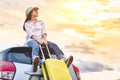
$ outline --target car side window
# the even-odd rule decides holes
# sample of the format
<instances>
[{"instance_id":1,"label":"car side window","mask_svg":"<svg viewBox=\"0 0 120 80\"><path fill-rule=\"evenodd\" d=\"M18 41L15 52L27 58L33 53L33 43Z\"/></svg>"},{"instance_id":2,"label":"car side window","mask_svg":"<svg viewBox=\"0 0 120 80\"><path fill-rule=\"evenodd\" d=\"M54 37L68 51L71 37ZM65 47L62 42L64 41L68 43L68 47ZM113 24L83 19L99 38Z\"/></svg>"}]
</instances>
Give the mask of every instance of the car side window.
<instances>
[{"instance_id":1,"label":"car side window","mask_svg":"<svg viewBox=\"0 0 120 80\"><path fill-rule=\"evenodd\" d=\"M31 49L29 48L13 48L15 49L11 49L8 53L6 53L5 57L5 61L10 61L19 63L30 64L32 63L31 56Z\"/></svg>"}]
</instances>

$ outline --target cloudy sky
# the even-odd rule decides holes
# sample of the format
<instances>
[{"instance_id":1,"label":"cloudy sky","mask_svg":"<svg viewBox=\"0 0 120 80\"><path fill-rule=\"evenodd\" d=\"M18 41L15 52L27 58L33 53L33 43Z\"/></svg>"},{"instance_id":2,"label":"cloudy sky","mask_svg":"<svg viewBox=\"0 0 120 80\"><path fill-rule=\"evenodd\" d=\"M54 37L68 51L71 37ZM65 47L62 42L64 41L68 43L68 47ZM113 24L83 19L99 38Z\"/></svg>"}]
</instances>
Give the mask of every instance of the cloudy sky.
<instances>
[{"instance_id":1,"label":"cloudy sky","mask_svg":"<svg viewBox=\"0 0 120 80\"><path fill-rule=\"evenodd\" d=\"M120 70L120 61L119 63L120 57L120 27L120 0L33 0L11 0L13 1L7 0L3 0L0 4L0 50L11 46L22 45L25 41L25 39L26 33L23 31L22 26L25 19L25 9L31 6L37 6L40 8L39 13L39 19L42 19L45 23L48 34L48 40L52 41L58 44L61 49L62 49L66 56L73 55L74 57L74 64L75 64L84 72L92 71L113 70Z\"/></svg>"}]
</instances>

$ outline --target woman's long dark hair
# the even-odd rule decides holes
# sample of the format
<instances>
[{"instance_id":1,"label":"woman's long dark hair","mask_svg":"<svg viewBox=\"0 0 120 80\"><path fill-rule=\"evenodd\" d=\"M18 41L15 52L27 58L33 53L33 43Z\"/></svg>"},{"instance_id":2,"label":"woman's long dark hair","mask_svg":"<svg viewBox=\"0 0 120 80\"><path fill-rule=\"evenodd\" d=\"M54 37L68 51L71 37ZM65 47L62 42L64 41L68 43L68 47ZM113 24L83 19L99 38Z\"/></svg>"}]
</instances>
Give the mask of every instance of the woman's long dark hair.
<instances>
[{"instance_id":1,"label":"woman's long dark hair","mask_svg":"<svg viewBox=\"0 0 120 80\"><path fill-rule=\"evenodd\" d=\"M25 23L32 18L31 17L32 10L25 20L23 26L23 30L26 31L25 28Z\"/></svg>"}]
</instances>

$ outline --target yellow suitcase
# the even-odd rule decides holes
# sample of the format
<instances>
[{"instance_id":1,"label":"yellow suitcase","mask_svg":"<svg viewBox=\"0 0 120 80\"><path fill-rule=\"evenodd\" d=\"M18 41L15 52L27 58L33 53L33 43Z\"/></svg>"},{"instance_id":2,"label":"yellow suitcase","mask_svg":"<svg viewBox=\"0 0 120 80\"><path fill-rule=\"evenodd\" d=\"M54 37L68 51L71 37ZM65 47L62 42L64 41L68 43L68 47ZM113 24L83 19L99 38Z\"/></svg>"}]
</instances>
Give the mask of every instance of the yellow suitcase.
<instances>
[{"instance_id":1,"label":"yellow suitcase","mask_svg":"<svg viewBox=\"0 0 120 80\"><path fill-rule=\"evenodd\" d=\"M60 60L50 59L49 59L45 60L45 61L42 65L42 70L44 78L44 80L72 80L71 76L66 65L64 61Z\"/></svg>"},{"instance_id":2,"label":"yellow suitcase","mask_svg":"<svg viewBox=\"0 0 120 80\"><path fill-rule=\"evenodd\" d=\"M44 75L44 80L72 80L70 73L64 61L62 60L53 59L46 59L43 63L41 67L42 69L43 77ZM48 48L46 45L46 47L48 51L48 53L50 57L51 58L51 56ZM44 55L42 51L42 48L41 50L43 57Z\"/></svg>"}]
</instances>

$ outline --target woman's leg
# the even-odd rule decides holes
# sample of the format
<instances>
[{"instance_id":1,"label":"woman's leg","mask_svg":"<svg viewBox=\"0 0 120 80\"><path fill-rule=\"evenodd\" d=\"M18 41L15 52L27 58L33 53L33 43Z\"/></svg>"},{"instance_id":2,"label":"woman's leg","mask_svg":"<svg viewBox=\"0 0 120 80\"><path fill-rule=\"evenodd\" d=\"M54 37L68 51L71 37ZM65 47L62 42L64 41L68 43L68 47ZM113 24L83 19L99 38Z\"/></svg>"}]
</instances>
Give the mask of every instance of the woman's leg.
<instances>
[{"instance_id":1,"label":"woman's leg","mask_svg":"<svg viewBox=\"0 0 120 80\"><path fill-rule=\"evenodd\" d=\"M49 41L48 42L48 47L53 50L53 51L56 55L59 60L64 60L69 68L70 65L73 61L73 56L70 56L66 59L63 53L56 44Z\"/></svg>"},{"instance_id":2,"label":"woman's leg","mask_svg":"<svg viewBox=\"0 0 120 80\"><path fill-rule=\"evenodd\" d=\"M34 57L38 56L39 49L39 45L38 44L35 40L32 40L28 42L27 45L32 48L32 59L34 59Z\"/></svg>"},{"instance_id":3,"label":"woman's leg","mask_svg":"<svg viewBox=\"0 0 120 80\"><path fill-rule=\"evenodd\" d=\"M48 41L48 48L49 46L50 50L54 50L53 51L56 55L58 59L60 59L64 57L64 54L63 53L55 43Z\"/></svg>"},{"instance_id":4,"label":"woman's leg","mask_svg":"<svg viewBox=\"0 0 120 80\"><path fill-rule=\"evenodd\" d=\"M32 54L33 66L33 71L36 72L37 71L37 67L40 59L38 54L39 52L39 44L34 40L32 40L28 42L27 45L32 48Z\"/></svg>"}]
</instances>

